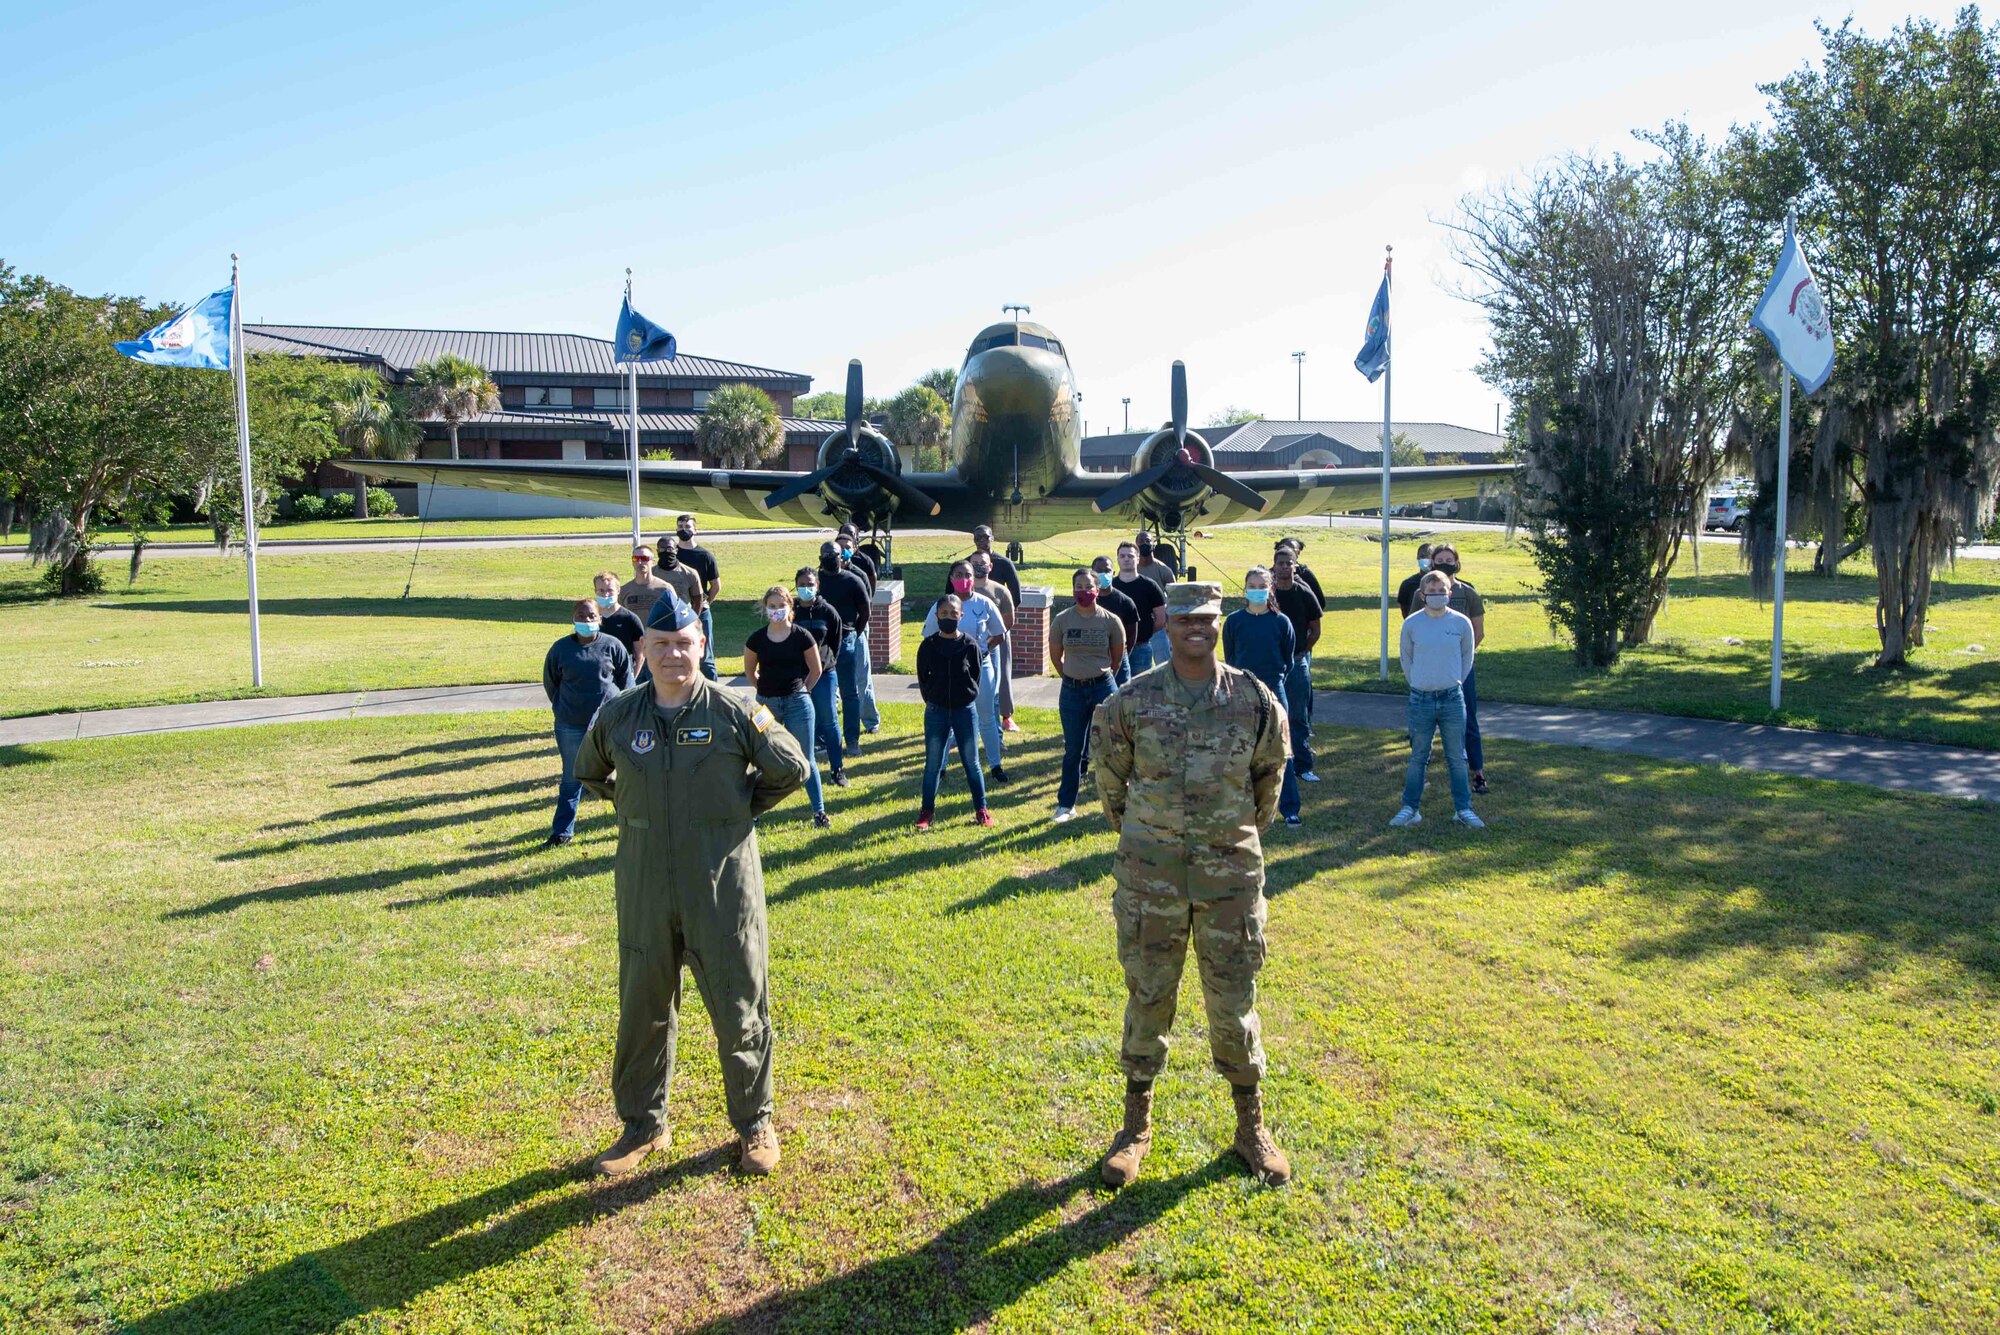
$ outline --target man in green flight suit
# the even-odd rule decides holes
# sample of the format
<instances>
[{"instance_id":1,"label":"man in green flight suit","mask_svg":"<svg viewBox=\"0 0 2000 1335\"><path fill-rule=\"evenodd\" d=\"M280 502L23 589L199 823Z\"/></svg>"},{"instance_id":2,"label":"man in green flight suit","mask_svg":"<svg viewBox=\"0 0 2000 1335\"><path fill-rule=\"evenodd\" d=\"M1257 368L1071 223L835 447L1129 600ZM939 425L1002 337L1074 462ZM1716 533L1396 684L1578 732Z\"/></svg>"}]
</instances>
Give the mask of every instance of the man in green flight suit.
<instances>
[{"instance_id":1,"label":"man in green flight suit","mask_svg":"<svg viewBox=\"0 0 2000 1335\"><path fill-rule=\"evenodd\" d=\"M611 1079L623 1133L594 1163L602 1175L629 1173L669 1140L666 1107L674 1060L683 962L692 969L716 1034L729 1116L740 1138L740 1169L768 1175L781 1159L773 1124L772 1044L767 993L766 905L753 818L805 784L807 761L791 734L766 709L701 676L703 637L699 616L671 592L662 595L649 614L641 647L653 677L602 707L585 736L574 771L587 790L613 802L619 830L614 875L620 958L620 1012Z\"/></svg>"},{"instance_id":2,"label":"man in green flight suit","mask_svg":"<svg viewBox=\"0 0 2000 1335\"><path fill-rule=\"evenodd\" d=\"M1166 1066L1168 1041L1190 937L1199 966L1214 1066L1231 1084L1238 1119L1233 1147L1261 1181L1274 1185L1288 1181L1291 1167L1264 1124L1259 1083L1266 1068L1256 1004L1256 978L1265 956L1264 865L1259 833L1275 819L1288 748L1286 711L1256 676L1216 661L1222 591L1217 584L1176 582L1164 591L1170 660L1131 680L1096 709L1092 740L1103 810L1118 836L1112 909L1129 994L1120 1054L1127 1081L1124 1122L1101 1169L1102 1180L1115 1187L1134 1181L1150 1144L1153 1083Z\"/></svg>"}]
</instances>

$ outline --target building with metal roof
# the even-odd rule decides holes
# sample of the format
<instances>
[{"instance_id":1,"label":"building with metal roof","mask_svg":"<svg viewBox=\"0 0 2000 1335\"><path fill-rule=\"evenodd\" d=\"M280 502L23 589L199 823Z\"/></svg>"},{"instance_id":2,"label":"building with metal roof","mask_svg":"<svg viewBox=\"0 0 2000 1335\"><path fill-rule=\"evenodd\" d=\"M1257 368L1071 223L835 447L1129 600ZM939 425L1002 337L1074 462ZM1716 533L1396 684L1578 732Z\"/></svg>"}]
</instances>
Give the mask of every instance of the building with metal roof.
<instances>
[{"instance_id":1,"label":"building with metal roof","mask_svg":"<svg viewBox=\"0 0 2000 1335\"><path fill-rule=\"evenodd\" d=\"M1381 421L1257 421L1233 425L1194 428L1213 448L1217 467L1233 471L1298 468L1378 467L1381 460ZM1392 429L1425 453L1427 463L1496 463L1506 446L1504 436L1446 423L1392 423ZM1150 430L1088 437L1082 441L1082 467L1093 472L1126 472L1137 449L1154 432Z\"/></svg>"}]
</instances>

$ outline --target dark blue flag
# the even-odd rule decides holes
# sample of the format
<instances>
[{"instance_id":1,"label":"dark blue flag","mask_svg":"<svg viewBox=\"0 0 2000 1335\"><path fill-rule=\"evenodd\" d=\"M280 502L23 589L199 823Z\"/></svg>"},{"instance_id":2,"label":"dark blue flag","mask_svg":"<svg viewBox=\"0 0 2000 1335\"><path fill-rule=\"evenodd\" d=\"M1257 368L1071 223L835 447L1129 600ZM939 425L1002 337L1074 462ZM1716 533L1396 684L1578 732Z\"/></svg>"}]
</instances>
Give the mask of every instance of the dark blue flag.
<instances>
[{"instance_id":1,"label":"dark blue flag","mask_svg":"<svg viewBox=\"0 0 2000 1335\"><path fill-rule=\"evenodd\" d=\"M1363 346L1355 360L1355 367L1372 383L1378 379L1387 367L1389 358L1389 278L1386 271L1370 312Z\"/></svg>"},{"instance_id":2,"label":"dark blue flag","mask_svg":"<svg viewBox=\"0 0 2000 1335\"><path fill-rule=\"evenodd\" d=\"M628 296L623 304L617 323L614 341L614 356L616 362L645 362L674 359L677 354L677 345L673 334L649 321L633 309Z\"/></svg>"}]
</instances>

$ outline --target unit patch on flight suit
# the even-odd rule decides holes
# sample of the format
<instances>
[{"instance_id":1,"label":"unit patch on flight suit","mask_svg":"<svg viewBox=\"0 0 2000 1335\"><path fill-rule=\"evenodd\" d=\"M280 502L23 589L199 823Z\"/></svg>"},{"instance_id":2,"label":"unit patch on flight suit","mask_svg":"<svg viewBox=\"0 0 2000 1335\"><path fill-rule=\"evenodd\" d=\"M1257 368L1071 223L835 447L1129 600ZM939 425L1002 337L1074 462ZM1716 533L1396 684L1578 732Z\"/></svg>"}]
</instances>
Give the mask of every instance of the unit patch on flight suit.
<instances>
[{"instance_id":1,"label":"unit patch on flight suit","mask_svg":"<svg viewBox=\"0 0 2000 1335\"><path fill-rule=\"evenodd\" d=\"M655 732L651 729L639 729L634 732L630 745L631 751L636 755L642 755L650 753L656 745Z\"/></svg>"},{"instance_id":2,"label":"unit patch on flight suit","mask_svg":"<svg viewBox=\"0 0 2000 1335\"><path fill-rule=\"evenodd\" d=\"M684 727L677 730L676 745L709 745L712 739L712 729L705 727Z\"/></svg>"}]
</instances>

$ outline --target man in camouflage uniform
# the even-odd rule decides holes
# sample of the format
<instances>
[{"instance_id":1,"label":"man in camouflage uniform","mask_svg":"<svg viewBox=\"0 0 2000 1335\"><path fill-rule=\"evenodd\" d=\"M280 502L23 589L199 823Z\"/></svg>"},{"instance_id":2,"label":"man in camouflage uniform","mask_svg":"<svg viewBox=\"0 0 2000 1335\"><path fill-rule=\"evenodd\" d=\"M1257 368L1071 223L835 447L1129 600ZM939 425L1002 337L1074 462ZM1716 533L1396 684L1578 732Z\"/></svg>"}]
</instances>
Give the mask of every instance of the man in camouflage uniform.
<instances>
[{"instance_id":1,"label":"man in camouflage uniform","mask_svg":"<svg viewBox=\"0 0 2000 1335\"><path fill-rule=\"evenodd\" d=\"M653 677L602 706L590 727L576 760L575 775L588 790L613 802L619 829L614 875L619 953L619 1021L610 1079L624 1133L594 1164L601 1174L629 1173L668 1141L666 1106L674 1063L683 962L692 969L717 1039L728 1114L740 1138L740 1166L745 1173L769 1174L781 1158L774 1129L765 898L753 818L805 784L809 768L798 744L766 708L700 676L704 637L697 614L669 590L655 602L642 643Z\"/></svg>"},{"instance_id":2,"label":"man in camouflage uniform","mask_svg":"<svg viewBox=\"0 0 2000 1335\"><path fill-rule=\"evenodd\" d=\"M1170 660L1135 678L1098 707L1092 727L1102 809L1118 836L1112 908L1129 995L1120 1057L1127 1077L1125 1120L1101 1169L1104 1182L1119 1187L1135 1179L1150 1144L1152 1084L1166 1066L1168 1041L1190 937L1199 966L1214 1066L1230 1083L1238 1116L1234 1148L1261 1180L1274 1185L1288 1180L1291 1167L1264 1125L1259 1083L1266 1067L1256 1008L1256 976L1265 956L1264 866L1259 833L1275 819L1288 748L1285 711L1256 677L1216 661L1222 590L1214 583L1173 583L1165 591Z\"/></svg>"}]
</instances>

